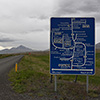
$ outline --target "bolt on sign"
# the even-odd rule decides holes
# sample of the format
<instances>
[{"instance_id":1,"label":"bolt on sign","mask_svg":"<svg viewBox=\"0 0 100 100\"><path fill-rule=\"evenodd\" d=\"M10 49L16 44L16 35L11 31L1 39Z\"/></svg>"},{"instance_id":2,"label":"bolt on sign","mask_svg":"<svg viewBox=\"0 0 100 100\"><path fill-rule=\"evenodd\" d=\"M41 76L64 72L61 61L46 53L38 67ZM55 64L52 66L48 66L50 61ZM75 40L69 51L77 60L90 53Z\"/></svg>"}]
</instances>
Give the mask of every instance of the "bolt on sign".
<instances>
[{"instance_id":1,"label":"bolt on sign","mask_svg":"<svg viewBox=\"0 0 100 100\"><path fill-rule=\"evenodd\" d=\"M87 75L91 75L95 74L95 19L91 17L80 17L76 18L56 17L52 17L50 20L50 55L50 73L53 74L74 74L74 75L78 74Z\"/></svg>"}]
</instances>

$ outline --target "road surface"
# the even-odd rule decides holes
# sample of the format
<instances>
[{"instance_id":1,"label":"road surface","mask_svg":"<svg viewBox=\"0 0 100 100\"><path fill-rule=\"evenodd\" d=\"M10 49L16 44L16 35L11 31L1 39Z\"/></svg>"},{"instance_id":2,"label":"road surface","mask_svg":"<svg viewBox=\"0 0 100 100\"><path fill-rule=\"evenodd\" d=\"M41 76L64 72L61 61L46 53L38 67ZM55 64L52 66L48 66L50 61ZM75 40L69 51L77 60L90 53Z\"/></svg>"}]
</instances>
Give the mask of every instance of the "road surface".
<instances>
[{"instance_id":1,"label":"road surface","mask_svg":"<svg viewBox=\"0 0 100 100\"><path fill-rule=\"evenodd\" d=\"M21 55L17 55L19 56L14 56L1 59L0 60L0 100L34 100L32 98L27 95L23 94L25 95L15 93L12 89L10 85L10 82L8 80L8 74L10 70L14 67L15 63L18 63L20 61L23 56Z\"/></svg>"}]
</instances>

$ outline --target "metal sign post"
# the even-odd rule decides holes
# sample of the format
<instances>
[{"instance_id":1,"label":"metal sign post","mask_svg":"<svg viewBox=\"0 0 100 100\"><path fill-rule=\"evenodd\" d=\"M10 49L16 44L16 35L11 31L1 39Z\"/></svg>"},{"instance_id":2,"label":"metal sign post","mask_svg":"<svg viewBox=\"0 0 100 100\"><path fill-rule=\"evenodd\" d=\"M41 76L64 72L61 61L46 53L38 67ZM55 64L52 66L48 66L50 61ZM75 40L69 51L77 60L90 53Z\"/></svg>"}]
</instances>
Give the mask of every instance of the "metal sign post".
<instances>
[{"instance_id":1,"label":"metal sign post","mask_svg":"<svg viewBox=\"0 0 100 100\"><path fill-rule=\"evenodd\" d=\"M57 90L57 75L55 75L55 93Z\"/></svg>"},{"instance_id":2,"label":"metal sign post","mask_svg":"<svg viewBox=\"0 0 100 100\"><path fill-rule=\"evenodd\" d=\"M50 83L52 83L52 79L53 75L51 75L50 79Z\"/></svg>"},{"instance_id":3,"label":"metal sign post","mask_svg":"<svg viewBox=\"0 0 100 100\"><path fill-rule=\"evenodd\" d=\"M77 80L78 75L77 74L74 81L76 84Z\"/></svg>"},{"instance_id":4,"label":"metal sign post","mask_svg":"<svg viewBox=\"0 0 100 100\"><path fill-rule=\"evenodd\" d=\"M87 81L86 90L88 94L88 75L94 75L95 73L95 18L91 17L52 17L50 20L50 56L50 74L55 75L55 91L57 91L57 75L66 74L66 75L71 74L69 75L87 75ZM77 79L77 76L76 76L75 83Z\"/></svg>"},{"instance_id":5,"label":"metal sign post","mask_svg":"<svg viewBox=\"0 0 100 100\"><path fill-rule=\"evenodd\" d=\"M87 74L86 81L86 91L88 94L88 90L89 82L88 78L89 78Z\"/></svg>"}]
</instances>

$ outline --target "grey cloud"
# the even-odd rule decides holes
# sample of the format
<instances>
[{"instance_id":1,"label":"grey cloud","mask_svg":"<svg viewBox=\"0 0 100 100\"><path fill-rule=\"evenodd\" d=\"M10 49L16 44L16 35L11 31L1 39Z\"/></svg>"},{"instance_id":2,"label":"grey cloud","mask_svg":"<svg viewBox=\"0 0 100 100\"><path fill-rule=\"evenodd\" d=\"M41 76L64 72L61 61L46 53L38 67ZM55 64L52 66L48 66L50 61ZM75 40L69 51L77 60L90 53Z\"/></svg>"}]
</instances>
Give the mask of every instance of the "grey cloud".
<instances>
[{"instance_id":1,"label":"grey cloud","mask_svg":"<svg viewBox=\"0 0 100 100\"><path fill-rule=\"evenodd\" d=\"M56 11L56 15L59 16L67 14L76 13L77 11L73 9L71 9L68 7L63 7L65 8L60 8Z\"/></svg>"},{"instance_id":2,"label":"grey cloud","mask_svg":"<svg viewBox=\"0 0 100 100\"><path fill-rule=\"evenodd\" d=\"M100 0L96 0L92 1L89 0L88 2L87 0L83 6L79 8L80 11L88 15L93 16L97 19L96 20L97 23L100 22Z\"/></svg>"},{"instance_id":3,"label":"grey cloud","mask_svg":"<svg viewBox=\"0 0 100 100\"><path fill-rule=\"evenodd\" d=\"M79 8L79 10L85 12L89 13L94 12L99 12L100 10L99 11L100 7L99 8L100 4L96 1L95 0L93 1L86 1L84 5Z\"/></svg>"},{"instance_id":4,"label":"grey cloud","mask_svg":"<svg viewBox=\"0 0 100 100\"><path fill-rule=\"evenodd\" d=\"M49 18L49 17L45 15L42 15L38 17L39 19L44 20Z\"/></svg>"},{"instance_id":5,"label":"grey cloud","mask_svg":"<svg viewBox=\"0 0 100 100\"><path fill-rule=\"evenodd\" d=\"M96 22L99 23L100 21L100 14L98 12L96 15L95 13Z\"/></svg>"},{"instance_id":6,"label":"grey cloud","mask_svg":"<svg viewBox=\"0 0 100 100\"><path fill-rule=\"evenodd\" d=\"M30 19L32 19L36 18L36 16L29 16Z\"/></svg>"},{"instance_id":7,"label":"grey cloud","mask_svg":"<svg viewBox=\"0 0 100 100\"><path fill-rule=\"evenodd\" d=\"M41 32L45 30L42 29L34 29L29 32Z\"/></svg>"},{"instance_id":8,"label":"grey cloud","mask_svg":"<svg viewBox=\"0 0 100 100\"><path fill-rule=\"evenodd\" d=\"M41 15L37 16L29 16L30 19L36 19L34 18L38 19L43 20L50 18L48 16L44 15Z\"/></svg>"},{"instance_id":9,"label":"grey cloud","mask_svg":"<svg viewBox=\"0 0 100 100\"><path fill-rule=\"evenodd\" d=\"M71 14L79 12L89 13L94 12L99 12L100 10L99 11L100 7L100 0L85 0L80 2L80 0L74 0L76 1L72 0L63 0L60 2L59 0L59 6L57 10L56 9L56 14L61 15L67 14Z\"/></svg>"},{"instance_id":10,"label":"grey cloud","mask_svg":"<svg viewBox=\"0 0 100 100\"><path fill-rule=\"evenodd\" d=\"M81 16L94 16L96 18L96 22L100 22L100 0L84 0L80 2L80 0L63 0L61 1L59 0L58 8L56 9L54 13L56 17L57 16L65 16L69 15L67 16L72 15L78 16L76 15Z\"/></svg>"},{"instance_id":11,"label":"grey cloud","mask_svg":"<svg viewBox=\"0 0 100 100\"><path fill-rule=\"evenodd\" d=\"M15 40L7 38L2 38L4 39L0 39L0 42L14 42Z\"/></svg>"},{"instance_id":12,"label":"grey cloud","mask_svg":"<svg viewBox=\"0 0 100 100\"><path fill-rule=\"evenodd\" d=\"M38 32L43 32L45 30L43 29L32 29L34 30L25 31L27 32L22 32L22 34L29 34L33 32L33 33Z\"/></svg>"},{"instance_id":13,"label":"grey cloud","mask_svg":"<svg viewBox=\"0 0 100 100\"><path fill-rule=\"evenodd\" d=\"M54 14L58 16L59 14L60 16L63 15L68 14L77 13L77 11L75 7L73 5L73 1L71 0L72 1L62 0L62 2L59 2L59 4L57 10L54 11Z\"/></svg>"}]
</instances>

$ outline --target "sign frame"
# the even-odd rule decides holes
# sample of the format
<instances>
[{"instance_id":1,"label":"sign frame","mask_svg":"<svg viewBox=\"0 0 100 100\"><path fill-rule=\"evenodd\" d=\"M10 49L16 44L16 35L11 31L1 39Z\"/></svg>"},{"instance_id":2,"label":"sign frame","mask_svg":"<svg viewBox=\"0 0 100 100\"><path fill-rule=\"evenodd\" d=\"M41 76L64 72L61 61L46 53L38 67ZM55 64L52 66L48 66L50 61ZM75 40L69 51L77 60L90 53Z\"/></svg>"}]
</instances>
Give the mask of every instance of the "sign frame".
<instances>
[{"instance_id":1,"label":"sign frame","mask_svg":"<svg viewBox=\"0 0 100 100\"><path fill-rule=\"evenodd\" d=\"M94 75L95 74L95 18L94 17L53 17L50 19L50 74L53 74L53 75L59 75L59 74L62 75L65 74L66 75L67 74L67 75ZM52 55L53 55L54 52L53 52L53 50L52 50L52 40L53 40L53 38L55 38L56 36L52 38L52 35L51 35L52 29L55 28L54 30L56 30L57 27L59 29L58 27L57 24L59 22L60 23L60 21L59 21L60 19L67 19L70 20L69 22L70 23L70 26L69 25L70 29L69 30L71 29L72 26L72 23L70 23L72 20L70 19L77 20L77 19L83 19L83 22L80 23L81 25L83 25L82 27L89 28L89 25L91 26L88 21L86 20L85 19L92 19L94 21L92 23L94 25L92 26L93 29L92 29L93 30L93 35L92 37L94 41L93 42L93 44L91 44L91 43L89 44L91 46L93 45L93 48L92 48L93 49L93 56L92 56L93 57L93 65L91 71L92 71L92 73L88 73L89 71L85 71L85 70L88 70L88 69L84 69L84 71L82 71L83 69L80 68L80 69L78 69L77 70L75 69L75 71L72 71L69 69L68 68L66 69L65 67L64 69L60 69L58 68L58 72L56 71L55 72L52 72L53 68L55 68L55 64L54 64L54 66L52 66L52 62L54 63L58 63L58 60L55 60L55 59L58 59L56 58L57 56L55 56L55 59L51 57L53 57ZM59 24L60 28L62 28L62 26L66 26L67 21L64 23L64 22L62 22L62 25ZM54 25L52 25L52 19L57 19L56 23L53 23ZM55 39L55 43L60 41L61 42L61 39L59 39L59 41L58 41ZM78 47L79 45L80 47L82 46L82 44L78 44L76 45ZM54 33L59 35L61 33L58 31L58 33ZM56 50L58 50L59 48L53 48L53 49L56 49L56 50L54 50L56 52ZM88 55L86 51L85 56L87 57ZM81 48L76 48L74 47L75 49L80 49L81 50ZM60 37L60 38L63 38L59 36L57 38L59 38ZM64 48L62 49L62 52L65 51L63 50ZM81 23L85 23L84 25L82 24ZM63 46L62 47L64 47L64 44L62 44ZM84 22L84 20L88 22ZM87 45L86 48L83 49L87 49ZM66 73L62 73L66 71ZM77 58L74 58L74 60ZM74 22L75 24L76 22ZM55 25L56 27L54 27ZM64 29L65 27L63 27ZM61 32L62 30L60 30ZM59 45L61 47L61 45ZM83 47L85 47L84 45ZM59 53L58 51L57 53ZM65 61L67 60L65 59ZM55 60L55 62L53 62ZM80 72L82 72L81 74ZM75 30L75 29L72 29ZM86 34L83 32L83 33ZM73 35L73 34L70 34ZM89 34L87 35L88 36ZM67 46L66 46L67 49ZM89 65L89 64L86 64ZM85 26L85 25L87 25ZM82 30L82 31L84 31ZM52 60L53 59L53 61ZM75 63L75 61L74 62ZM74 68L73 69L74 70ZM60 72L60 71L62 71ZM82 21L82 20L81 20ZM58 21L58 22L57 21ZM77 21L78 22L78 21ZM65 25L64 25L65 24ZM68 24L67 24L68 25ZM66 30L66 29L65 30ZM67 30L68 30L68 29ZM91 30L90 30L91 31ZM72 32L73 33L73 32ZM94 37L93 37L94 36ZM75 37L74 37L75 38ZM63 42L64 42L64 41ZM83 43L84 44L84 43ZM92 55L92 54L91 54ZM58 56L59 57L59 56ZM63 60L64 60L64 59ZM82 63L82 62L81 62ZM66 63L67 64L67 63ZM60 66L60 65L59 65ZM85 66L86 67L86 66ZM93 71L92 70L93 70ZM73 73L72 73L73 72ZM76 72L76 73L75 72ZM78 72L78 73L77 72Z\"/></svg>"}]
</instances>

